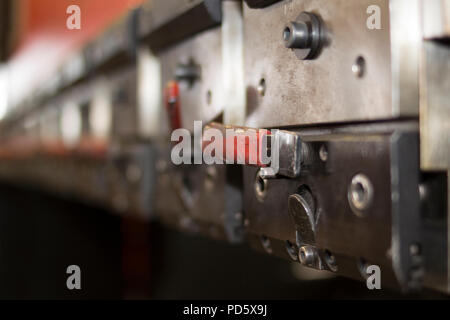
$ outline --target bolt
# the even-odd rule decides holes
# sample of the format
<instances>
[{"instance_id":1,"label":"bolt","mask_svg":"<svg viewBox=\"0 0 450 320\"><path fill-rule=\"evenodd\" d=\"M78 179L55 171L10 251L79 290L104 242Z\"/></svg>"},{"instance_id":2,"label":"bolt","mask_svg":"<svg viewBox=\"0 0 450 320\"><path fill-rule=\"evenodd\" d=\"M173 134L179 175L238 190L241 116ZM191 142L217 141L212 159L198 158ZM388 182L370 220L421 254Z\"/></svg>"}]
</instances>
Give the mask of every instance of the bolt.
<instances>
[{"instance_id":1,"label":"bolt","mask_svg":"<svg viewBox=\"0 0 450 320\"><path fill-rule=\"evenodd\" d=\"M314 14L307 12L302 12L295 21L288 22L283 28L282 37L284 44L286 48L294 49L298 58L303 60L314 58L320 50L322 43L321 20Z\"/></svg>"},{"instance_id":2,"label":"bolt","mask_svg":"<svg viewBox=\"0 0 450 320\"><path fill-rule=\"evenodd\" d=\"M299 259L302 265L308 266L312 266L314 263L316 259L316 253L314 248L310 246L307 245L305 246L300 247L299 252Z\"/></svg>"}]
</instances>

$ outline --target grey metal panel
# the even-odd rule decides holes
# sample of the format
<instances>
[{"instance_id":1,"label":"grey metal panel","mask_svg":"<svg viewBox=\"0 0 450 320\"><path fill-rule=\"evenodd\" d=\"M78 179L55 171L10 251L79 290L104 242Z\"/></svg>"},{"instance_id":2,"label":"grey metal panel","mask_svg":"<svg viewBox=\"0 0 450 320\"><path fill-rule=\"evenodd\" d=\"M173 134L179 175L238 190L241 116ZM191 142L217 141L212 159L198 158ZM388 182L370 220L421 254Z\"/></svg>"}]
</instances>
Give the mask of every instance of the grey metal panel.
<instances>
[{"instance_id":1,"label":"grey metal panel","mask_svg":"<svg viewBox=\"0 0 450 320\"><path fill-rule=\"evenodd\" d=\"M180 98L182 121L183 127L193 131L193 125L195 120L201 120L205 123L210 121L219 115L223 110L222 66L221 37L221 29L219 28L204 32L161 53L160 58L163 85L169 81L175 79L175 69L180 64L187 64L191 59L200 66L201 70L200 79L195 82L192 87L185 83L180 83ZM165 111L162 115L162 130L167 130L167 116ZM209 104L207 97L209 91L211 94L211 100Z\"/></svg>"},{"instance_id":2,"label":"grey metal panel","mask_svg":"<svg viewBox=\"0 0 450 320\"><path fill-rule=\"evenodd\" d=\"M389 17L389 4L387 0L347 0L329 1L325 0L305 1L294 0L280 2L264 9L250 9L244 6L245 38L247 105L248 112L247 125L258 127L272 127L276 126L392 118ZM295 19L301 11L310 11L320 16L326 26L330 41L316 60L306 61L299 60L290 49L283 47L282 32L285 23ZM381 30L370 30L366 27L367 7L375 4L381 8ZM366 66L365 75L361 78L356 77L351 68L359 56L364 57ZM265 96L259 96L256 89L261 78L265 79L266 87Z\"/></svg>"}]
</instances>

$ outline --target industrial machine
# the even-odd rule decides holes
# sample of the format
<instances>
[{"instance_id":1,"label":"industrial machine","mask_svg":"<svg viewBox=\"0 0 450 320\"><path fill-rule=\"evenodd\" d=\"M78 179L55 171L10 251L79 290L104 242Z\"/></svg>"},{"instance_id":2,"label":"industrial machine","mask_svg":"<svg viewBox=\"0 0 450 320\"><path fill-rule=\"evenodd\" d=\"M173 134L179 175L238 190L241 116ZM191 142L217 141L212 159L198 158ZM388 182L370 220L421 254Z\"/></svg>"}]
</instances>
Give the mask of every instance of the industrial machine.
<instances>
[{"instance_id":1,"label":"industrial machine","mask_svg":"<svg viewBox=\"0 0 450 320\"><path fill-rule=\"evenodd\" d=\"M112 214L132 216L143 221L156 220L179 230L231 243L249 243L255 250L315 269L364 281L370 276L366 269L373 264L381 269L383 286L416 292L427 289L448 293L450 289L449 241L450 93L450 0L151 0L140 1L101 33L71 50L45 79L24 84L18 74L20 59L5 60L2 95L6 97L3 117L0 122L0 176L3 181L34 186L56 195L107 208ZM270 164L250 163L251 142L236 148L232 157L243 161L207 164L196 156L210 131L235 133L256 132L273 144L267 149L256 142L258 155L263 150L277 156L278 170L270 170ZM190 147L183 154L185 163L174 163L174 149L181 141L178 130Z\"/></svg>"}]
</instances>

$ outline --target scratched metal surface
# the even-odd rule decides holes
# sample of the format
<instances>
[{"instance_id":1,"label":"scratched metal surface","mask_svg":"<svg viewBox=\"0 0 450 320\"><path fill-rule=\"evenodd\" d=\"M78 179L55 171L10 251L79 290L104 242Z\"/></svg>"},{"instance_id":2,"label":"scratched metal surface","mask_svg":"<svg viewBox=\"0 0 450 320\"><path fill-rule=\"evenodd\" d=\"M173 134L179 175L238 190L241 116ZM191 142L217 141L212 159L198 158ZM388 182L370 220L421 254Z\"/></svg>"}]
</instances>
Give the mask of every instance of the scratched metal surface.
<instances>
[{"instance_id":1,"label":"scratched metal surface","mask_svg":"<svg viewBox=\"0 0 450 320\"><path fill-rule=\"evenodd\" d=\"M245 72L247 96L247 126L268 127L305 124L381 119L392 118L390 50L389 17L389 6L387 0L293 0L278 3L264 9L250 9L245 5L244 9L245 31ZM303 10L318 14L325 23L330 40L316 60L300 61L291 50L284 47L281 35L285 23L294 20ZM366 12L367 7L375 4L381 8L381 30L369 30L365 25L369 16ZM365 57L366 65L365 75L360 79L352 73L352 66L359 56ZM264 97L259 96L256 89L261 78L265 78L266 90Z\"/></svg>"}]
</instances>

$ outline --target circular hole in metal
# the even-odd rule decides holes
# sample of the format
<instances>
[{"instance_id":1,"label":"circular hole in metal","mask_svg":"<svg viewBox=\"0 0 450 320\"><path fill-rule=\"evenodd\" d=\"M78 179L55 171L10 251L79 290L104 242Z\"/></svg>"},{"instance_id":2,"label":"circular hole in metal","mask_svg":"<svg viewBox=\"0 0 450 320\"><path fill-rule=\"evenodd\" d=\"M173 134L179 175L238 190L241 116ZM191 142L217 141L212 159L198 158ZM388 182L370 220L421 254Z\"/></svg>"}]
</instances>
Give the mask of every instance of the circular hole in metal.
<instances>
[{"instance_id":1,"label":"circular hole in metal","mask_svg":"<svg viewBox=\"0 0 450 320\"><path fill-rule=\"evenodd\" d=\"M319 156L322 161L325 162L328 160L328 153L327 149L325 145L322 145L320 148L319 152Z\"/></svg>"},{"instance_id":2,"label":"circular hole in metal","mask_svg":"<svg viewBox=\"0 0 450 320\"><path fill-rule=\"evenodd\" d=\"M352 186L352 201L359 203L363 202L365 197L366 191L362 183L358 182Z\"/></svg>"},{"instance_id":3,"label":"circular hole in metal","mask_svg":"<svg viewBox=\"0 0 450 320\"><path fill-rule=\"evenodd\" d=\"M365 57L360 56L356 59L355 63L352 66L352 71L355 76L359 78L361 78L364 76L366 67L366 62L364 58Z\"/></svg>"},{"instance_id":4,"label":"circular hole in metal","mask_svg":"<svg viewBox=\"0 0 450 320\"><path fill-rule=\"evenodd\" d=\"M266 91L266 80L263 78L261 78L257 87L257 90L260 96L264 96Z\"/></svg>"},{"instance_id":5,"label":"circular hole in metal","mask_svg":"<svg viewBox=\"0 0 450 320\"><path fill-rule=\"evenodd\" d=\"M420 244L412 243L414 244L411 244L409 248L410 254L412 256L419 256L421 253L421 248Z\"/></svg>"},{"instance_id":6,"label":"circular hole in metal","mask_svg":"<svg viewBox=\"0 0 450 320\"><path fill-rule=\"evenodd\" d=\"M283 31L283 40L285 41L289 41L289 40L291 36L291 31L289 27L287 25Z\"/></svg>"},{"instance_id":7,"label":"circular hole in metal","mask_svg":"<svg viewBox=\"0 0 450 320\"><path fill-rule=\"evenodd\" d=\"M366 279L370 276L367 273L367 268L369 265L367 261L364 258L360 257L357 261L357 267L363 279L368 280Z\"/></svg>"},{"instance_id":8,"label":"circular hole in metal","mask_svg":"<svg viewBox=\"0 0 450 320\"><path fill-rule=\"evenodd\" d=\"M331 271L335 272L338 270L336 258L335 257L329 250L325 250L324 255L325 253L325 261L328 267Z\"/></svg>"},{"instance_id":9,"label":"circular hole in metal","mask_svg":"<svg viewBox=\"0 0 450 320\"><path fill-rule=\"evenodd\" d=\"M271 246L271 242L269 238L267 236L263 235L260 238L261 243L266 252L270 254L273 252Z\"/></svg>"},{"instance_id":10,"label":"circular hole in metal","mask_svg":"<svg viewBox=\"0 0 450 320\"><path fill-rule=\"evenodd\" d=\"M212 99L212 91L210 90L208 90L206 94L206 99L207 105L211 105Z\"/></svg>"},{"instance_id":11,"label":"circular hole in metal","mask_svg":"<svg viewBox=\"0 0 450 320\"><path fill-rule=\"evenodd\" d=\"M363 174L358 174L353 177L348 190L348 200L351 208L354 213L359 216L364 216L363 211L369 208L373 198L373 187L368 177Z\"/></svg>"},{"instance_id":12,"label":"circular hole in metal","mask_svg":"<svg viewBox=\"0 0 450 320\"><path fill-rule=\"evenodd\" d=\"M267 179L263 179L260 175L258 170L258 172L255 178L255 192L256 196L259 201L263 201L265 198L267 194L267 187L268 189L267 183L268 185Z\"/></svg>"},{"instance_id":13,"label":"circular hole in metal","mask_svg":"<svg viewBox=\"0 0 450 320\"><path fill-rule=\"evenodd\" d=\"M286 249L291 259L295 261L298 261L297 250L294 244L292 244L288 239L286 242Z\"/></svg>"}]
</instances>

